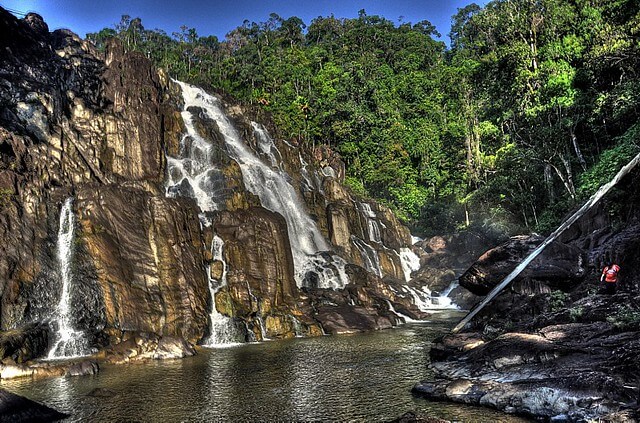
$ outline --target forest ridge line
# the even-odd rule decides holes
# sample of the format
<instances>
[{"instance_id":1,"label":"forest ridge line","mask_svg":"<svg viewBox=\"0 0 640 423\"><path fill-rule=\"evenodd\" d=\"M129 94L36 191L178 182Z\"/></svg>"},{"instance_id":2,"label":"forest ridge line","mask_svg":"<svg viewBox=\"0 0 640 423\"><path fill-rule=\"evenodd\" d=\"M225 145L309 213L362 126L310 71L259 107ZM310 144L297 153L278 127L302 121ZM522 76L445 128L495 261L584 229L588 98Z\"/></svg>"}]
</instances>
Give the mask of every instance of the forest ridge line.
<instances>
[{"instance_id":1,"label":"forest ridge line","mask_svg":"<svg viewBox=\"0 0 640 423\"><path fill-rule=\"evenodd\" d=\"M566 213L594 192L638 151L638 81L640 5L630 0L609 1L495 0L482 7L472 4L458 10L452 20L450 49L433 37L436 28L427 21L397 24L381 16L369 16L363 9L358 18L317 17L308 26L298 17L284 19L273 13L266 22L245 22L220 41L215 36L200 37L195 28L184 27L170 35L160 30L146 30L140 19L123 16L122 22L86 37L101 48L109 37L120 37L127 49L140 51L175 78L225 92L245 102L258 104L272 115L281 136L313 148L322 144L339 152L347 166L347 184L358 193L375 197L391 205L421 234L443 233L470 226L486 231L514 232L527 231L550 232Z\"/></svg>"}]
</instances>

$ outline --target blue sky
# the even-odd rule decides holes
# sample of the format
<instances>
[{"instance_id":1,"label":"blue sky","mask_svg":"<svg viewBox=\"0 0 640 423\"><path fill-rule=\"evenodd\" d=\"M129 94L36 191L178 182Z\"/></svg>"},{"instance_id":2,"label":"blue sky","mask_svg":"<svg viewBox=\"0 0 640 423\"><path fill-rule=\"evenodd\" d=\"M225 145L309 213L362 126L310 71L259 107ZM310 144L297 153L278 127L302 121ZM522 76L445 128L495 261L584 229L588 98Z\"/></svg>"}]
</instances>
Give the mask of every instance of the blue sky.
<instances>
[{"instance_id":1,"label":"blue sky","mask_svg":"<svg viewBox=\"0 0 640 423\"><path fill-rule=\"evenodd\" d=\"M351 0L216 0L203 1L187 0L170 1L132 0L124 2L99 0L0 0L0 6L23 12L35 12L41 14L51 29L68 28L84 37L87 32L95 32L105 27L112 27L121 20L123 14L141 18L144 27L148 29L163 29L169 34L178 30L182 24L195 28L200 36L215 35L222 40L226 33L243 23L244 19L257 22L266 21L272 11L284 18L298 16L308 25L314 17L334 15L341 18L356 18L359 10L364 9L368 15L379 15L397 23L401 16L403 21L415 23L426 19L433 23L442 35L442 41L449 42L450 18L456 13L457 9L473 2L473 0L371 0L365 1ZM487 1L474 1L482 6Z\"/></svg>"}]
</instances>

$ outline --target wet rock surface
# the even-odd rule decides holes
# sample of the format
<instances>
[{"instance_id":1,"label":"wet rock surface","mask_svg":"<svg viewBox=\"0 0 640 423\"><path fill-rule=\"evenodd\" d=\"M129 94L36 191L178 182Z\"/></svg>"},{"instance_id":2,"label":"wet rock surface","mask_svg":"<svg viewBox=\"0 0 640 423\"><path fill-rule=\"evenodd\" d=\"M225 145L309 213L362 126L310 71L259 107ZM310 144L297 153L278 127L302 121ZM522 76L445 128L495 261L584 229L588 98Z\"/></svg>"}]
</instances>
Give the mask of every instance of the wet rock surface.
<instances>
[{"instance_id":1,"label":"wet rock surface","mask_svg":"<svg viewBox=\"0 0 640 423\"><path fill-rule=\"evenodd\" d=\"M11 393L3 389L0 389L0 422L5 423L42 422L48 422L59 421L69 416L53 409L28 399Z\"/></svg>"},{"instance_id":2,"label":"wet rock surface","mask_svg":"<svg viewBox=\"0 0 640 423\"><path fill-rule=\"evenodd\" d=\"M48 341L49 329L47 325L36 323L12 330L8 331L0 332L0 360L9 359L16 363L23 363L43 355L48 348Z\"/></svg>"},{"instance_id":3,"label":"wet rock surface","mask_svg":"<svg viewBox=\"0 0 640 423\"><path fill-rule=\"evenodd\" d=\"M115 364L119 364L137 361L169 359L179 359L195 355L196 351L193 345L181 338L168 336L159 336L153 333L141 332L126 332L123 337L122 341L114 345L110 346L100 353L100 358L109 363Z\"/></svg>"},{"instance_id":4,"label":"wet rock surface","mask_svg":"<svg viewBox=\"0 0 640 423\"><path fill-rule=\"evenodd\" d=\"M640 179L640 172L635 170L621 181L616 191L606 197L562 236L559 244L553 245L524 274L483 309L461 333L446 335L438 340L430 352L435 378L417 383L413 389L414 394L432 399L445 400L492 407L506 412L556 421L592 421L630 422L639 420L638 403L640 395L640 361L638 353L640 333L640 297L638 268L640 251L637 247L640 196L634 188ZM541 238L520 237L487 251L459 281L479 293L488 291L534 248ZM626 270L615 295L606 295L600 282L601 265L613 259ZM610 209L621 205L620 214L609 213Z\"/></svg>"},{"instance_id":5,"label":"wet rock surface","mask_svg":"<svg viewBox=\"0 0 640 423\"><path fill-rule=\"evenodd\" d=\"M197 213L194 203L181 199L169 199L153 195L135 187L104 187L84 188L78 191L76 201L80 226L79 234L89 253L87 259L94 270L94 278L104 305L104 332L108 334L117 333L121 330L137 330L151 332L164 336L179 336L194 343L202 337L206 329L208 315L207 298L209 294L206 277L202 271L203 251Z\"/></svg>"}]
</instances>

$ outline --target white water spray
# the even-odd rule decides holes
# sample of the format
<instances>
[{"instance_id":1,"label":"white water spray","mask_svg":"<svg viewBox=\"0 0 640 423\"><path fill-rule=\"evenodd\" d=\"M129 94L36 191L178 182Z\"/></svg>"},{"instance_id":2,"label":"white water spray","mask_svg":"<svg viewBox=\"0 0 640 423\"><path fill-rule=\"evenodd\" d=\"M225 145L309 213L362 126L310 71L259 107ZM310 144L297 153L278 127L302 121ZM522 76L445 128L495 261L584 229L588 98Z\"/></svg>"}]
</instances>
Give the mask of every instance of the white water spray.
<instances>
[{"instance_id":1,"label":"white water spray","mask_svg":"<svg viewBox=\"0 0 640 423\"><path fill-rule=\"evenodd\" d=\"M411 249L407 248L401 248L398 254L400 258L401 263L406 282L411 281L411 273L420 269L420 259Z\"/></svg>"},{"instance_id":2,"label":"white water spray","mask_svg":"<svg viewBox=\"0 0 640 423\"><path fill-rule=\"evenodd\" d=\"M458 287L459 287L459 283L458 278L451 282L451 283L441 294L442 297L448 297L451 293L452 291Z\"/></svg>"},{"instance_id":3,"label":"white water spray","mask_svg":"<svg viewBox=\"0 0 640 423\"><path fill-rule=\"evenodd\" d=\"M209 282L209 286L212 303L210 315L210 336L204 340L203 345L211 347L229 346L237 344L239 336L230 318L217 311L215 303L215 294L223 287L227 284L226 276L227 272L226 263L224 259L223 252L224 242L219 236L215 235L212 242L212 251L213 259L222 263L222 273L219 281L217 281L211 277L211 269L209 265L207 271Z\"/></svg>"},{"instance_id":4,"label":"white water spray","mask_svg":"<svg viewBox=\"0 0 640 423\"><path fill-rule=\"evenodd\" d=\"M286 174L265 164L244 144L237 132L226 116L217 98L208 94L202 89L178 81L182 89L186 109L191 106L199 107L212 119L216 121L226 143L230 156L238 162L242 171L244 184L248 190L259 197L263 207L280 214L285 217L294 260L295 278L298 286L302 286L309 276L313 274L314 284L322 288L342 288L348 281L344 267L345 261L338 256L327 254L329 247L316 224L307 213L294 187L288 182Z\"/></svg>"},{"instance_id":5,"label":"white water spray","mask_svg":"<svg viewBox=\"0 0 640 423\"><path fill-rule=\"evenodd\" d=\"M380 277L384 276L383 275L378 254L376 250L364 241L357 237L352 235L351 238L352 243L360 253L362 259L366 269L370 272L375 274Z\"/></svg>"},{"instance_id":6,"label":"white water spray","mask_svg":"<svg viewBox=\"0 0 640 423\"><path fill-rule=\"evenodd\" d=\"M166 196L171 197L188 197L196 199L201 212L213 211L219 208L216 201L224 192L225 188L223 175L214 163L215 147L211 142L201 137L196 130L192 113L187 110L188 105L185 104L185 109L181 113L187 133L181 138L179 158L167 156L167 170L168 174L166 186Z\"/></svg>"},{"instance_id":7,"label":"white water spray","mask_svg":"<svg viewBox=\"0 0 640 423\"><path fill-rule=\"evenodd\" d=\"M458 309L459 307L449 298L445 295L434 296L432 292L427 287L423 287L421 290L408 286L406 286L402 289L411 296L415 305L423 312L430 312L435 310Z\"/></svg>"},{"instance_id":8,"label":"white water spray","mask_svg":"<svg viewBox=\"0 0 640 423\"><path fill-rule=\"evenodd\" d=\"M71 268L74 250L75 216L72 209L73 203L73 198L68 198L63 205L60 212L57 246L57 256L62 285L62 290L53 323L56 330L55 335L56 339L48 354L47 359L80 357L89 354L87 342L82 331L74 329L72 322L72 312L71 295L73 287L73 276Z\"/></svg>"},{"instance_id":9,"label":"white water spray","mask_svg":"<svg viewBox=\"0 0 640 423\"><path fill-rule=\"evenodd\" d=\"M281 156L280 152L277 148L273 140L269 135L264 126L255 122L251 122L252 127L256 136L258 149L262 153L269 158L270 163L272 167L279 168L281 163Z\"/></svg>"}]
</instances>

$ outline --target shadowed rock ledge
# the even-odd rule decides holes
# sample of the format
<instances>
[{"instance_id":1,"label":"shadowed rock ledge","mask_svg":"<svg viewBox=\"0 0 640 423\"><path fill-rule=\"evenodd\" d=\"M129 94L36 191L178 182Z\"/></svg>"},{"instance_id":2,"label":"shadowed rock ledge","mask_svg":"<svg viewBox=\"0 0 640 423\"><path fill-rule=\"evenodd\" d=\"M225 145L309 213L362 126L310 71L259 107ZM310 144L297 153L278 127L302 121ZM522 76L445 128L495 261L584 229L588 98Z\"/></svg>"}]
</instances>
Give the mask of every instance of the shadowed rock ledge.
<instances>
[{"instance_id":1,"label":"shadowed rock ledge","mask_svg":"<svg viewBox=\"0 0 640 423\"><path fill-rule=\"evenodd\" d=\"M49 422L58 421L70 416L59 412L53 409L28 399L11 393L3 389L0 389L0 422L5 423Z\"/></svg>"},{"instance_id":2,"label":"shadowed rock ledge","mask_svg":"<svg viewBox=\"0 0 640 423\"><path fill-rule=\"evenodd\" d=\"M621 181L614 192L604 198L545 251L506 289L488 305L459 334L449 334L437 340L430 353L434 378L417 383L413 389L415 395L437 400L444 400L491 407L505 412L554 421L580 422L584 421L635 422L639 420L640 388L640 248L640 194L636 188L640 180L640 171L634 170ZM535 236L514 238L484 253L460 278L460 283L477 294L486 294L520 263L544 238ZM599 281L601 269L611 259L622 266L616 295L606 295Z\"/></svg>"}]
</instances>

